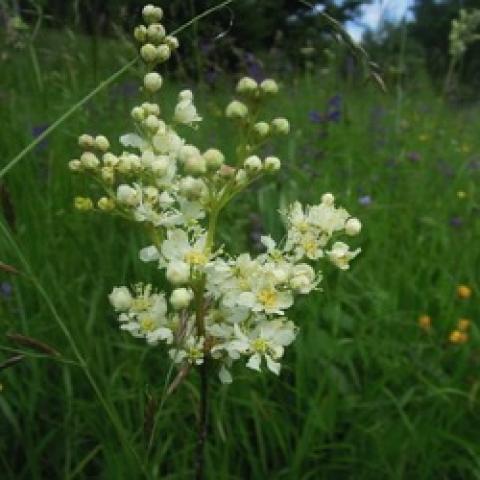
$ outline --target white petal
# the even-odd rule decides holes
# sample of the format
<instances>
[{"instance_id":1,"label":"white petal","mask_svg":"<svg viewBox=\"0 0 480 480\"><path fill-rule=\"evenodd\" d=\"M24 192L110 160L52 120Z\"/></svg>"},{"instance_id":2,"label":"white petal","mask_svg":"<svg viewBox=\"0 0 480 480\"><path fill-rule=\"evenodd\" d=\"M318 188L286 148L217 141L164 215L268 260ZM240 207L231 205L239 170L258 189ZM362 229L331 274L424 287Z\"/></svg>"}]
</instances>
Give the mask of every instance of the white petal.
<instances>
[{"instance_id":1,"label":"white petal","mask_svg":"<svg viewBox=\"0 0 480 480\"><path fill-rule=\"evenodd\" d=\"M273 361L273 360L269 355L265 355L267 366L270 371L277 375L279 375L281 367L281 364L278 362Z\"/></svg>"},{"instance_id":2,"label":"white petal","mask_svg":"<svg viewBox=\"0 0 480 480\"><path fill-rule=\"evenodd\" d=\"M122 145L126 147L132 147L137 148L141 150L145 149L148 145L146 141L137 134L135 133L127 133L129 134L122 135L119 140Z\"/></svg>"},{"instance_id":3,"label":"white petal","mask_svg":"<svg viewBox=\"0 0 480 480\"><path fill-rule=\"evenodd\" d=\"M247 367L255 370L260 371L261 358L260 354L256 353L255 354L251 356L246 365Z\"/></svg>"}]
</instances>

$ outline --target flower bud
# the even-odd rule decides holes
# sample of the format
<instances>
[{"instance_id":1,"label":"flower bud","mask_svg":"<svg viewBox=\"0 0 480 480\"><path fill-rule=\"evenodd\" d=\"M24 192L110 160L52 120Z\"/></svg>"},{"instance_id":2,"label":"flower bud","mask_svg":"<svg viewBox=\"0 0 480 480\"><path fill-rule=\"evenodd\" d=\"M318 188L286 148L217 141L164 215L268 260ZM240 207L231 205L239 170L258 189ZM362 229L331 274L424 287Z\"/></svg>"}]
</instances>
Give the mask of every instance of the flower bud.
<instances>
[{"instance_id":1,"label":"flower bud","mask_svg":"<svg viewBox=\"0 0 480 480\"><path fill-rule=\"evenodd\" d=\"M170 302L174 309L178 310L186 308L190 303L193 299L193 293L191 289L183 288L178 288L172 291L170 298Z\"/></svg>"},{"instance_id":2,"label":"flower bud","mask_svg":"<svg viewBox=\"0 0 480 480\"><path fill-rule=\"evenodd\" d=\"M292 289L302 294L306 294L310 292L314 287L315 273L313 269L310 265L304 263L295 265L293 269L292 274L290 281L290 285Z\"/></svg>"},{"instance_id":3,"label":"flower bud","mask_svg":"<svg viewBox=\"0 0 480 480\"><path fill-rule=\"evenodd\" d=\"M162 79L161 75L156 72L150 72L145 75L144 80L144 85L147 91L154 93L158 91L161 87L163 82Z\"/></svg>"},{"instance_id":4,"label":"flower bud","mask_svg":"<svg viewBox=\"0 0 480 480\"><path fill-rule=\"evenodd\" d=\"M124 204L130 206L134 206L138 205L139 201L139 195L136 189L133 188L128 185L123 184L118 186L116 195L118 203Z\"/></svg>"},{"instance_id":5,"label":"flower bud","mask_svg":"<svg viewBox=\"0 0 480 480\"><path fill-rule=\"evenodd\" d=\"M113 199L106 197L102 197L98 200L97 204L98 208L103 211L110 211L114 209L115 207L115 203Z\"/></svg>"},{"instance_id":6,"label":"flower bud","mask_svg":"<svg viewBox=\"0 0 480 480\"><path fill-rule=\"evenodd\" d=\"M149 63L153 63L157 58L157 49L153 44L149 43L147 43L141 47L140 52L141 56L145 62Z\"/></svg>"},{"instance_id":7,"label":"flower bud","mask_svg":"<svg viewBox=\"0 0 480 480\"><path fill-rule=\"evenodd\" d=\"M109 149L110 145L109 141L108 140L105 136L101 135L98 135L95 139L95 147L100 150L104 152L105 152Z\"/></svg>"},{"instance_id":8,"label":"flower bud","mask_svg":"<svg viewBox=\"0 0 480 480\"><path fill-rule=\"evenodd\" d=\"M196 176L199 175L203 175L207 172L207 167L205 159L199 155L194 155L196 156L191 156L184 162L184 166L185 172Z\"/></svg>"},{"instance_id":9,"label":"flower bud","mask_svg":"<svg viewBox=\"0 0 480 480\"><path fill-rule=\"evenodd\" d=\"M203 182L190 176L188 176L181 179L179 185L180 189L180 193L184 196L189 199L195 199L199 198L202 194L205 186Z\"/></svg>"},{"instance_id":10,"label":"flower bud","mask_svg":"<svg viewBox=\"0 0 480 480\"><path fill-rule=\"evenodd\" d=\"M328 206L332 206L334 203L335 199L333 194L329 193L326 193L322 195L321 200L322 203Z\"/></svg>"},{"instance_id":11,"label":"flower bud","mask_svg":"<svg viewBox=\"0 0 480 480\"><path fill-rule=\"evenodd\" d=\"M359 234L361 230L362 226L360 221L356 218L351 218L346 221L345 226L345 231L347 235L354 236Z\"/></svg>"},{"instance_id":12,"label":"flower bud","mask_svg":"<svg viewBox=\"0 0 480 480\"><path fill-rule=\"evenodd\" d=\"M220 150L212 148L203 153L203 158L205 159L208 169L214 171L218 170L222 165L224 161L224 156Z\"/></svg>"},{"instance_id":13,"label":"flower bud","mask_svg":"<svg viewBox=\"0 0 480 480\"><path fill-rule=\"evenodd\" d=\"M79 137L78 142L79 146L82 148L87 149L92 148L95 146L95 142L93 137L92 136L87 134L84 134Z\"/></svg>"},{"instance_id":14,"label":"flower bud","mask_svg":"<svg viewBox=\"0 0 480 480\"><path fill-rule=\"evenodd\" d=\"M157 117L153 115L149 115L144 121L143 124L144 122L145 127L153 133L154 133L159 130L160 125L160 121Z\"/></svg>"},{"instance_id":15,"label":"flower bud","mask_svg":"<svg viewBox=\"0 0 480 480\"><path fill-rule=\"evenodd\" d=\"M257 156L254 155L247 158L244 162L244 167L246 171L250 173L254 173L259 172L262 168L262 163L261 159Z\"/></svg>"},{"instance_id":16,"label":"flower bud","mask_svg":"<svg viewBox=\"0 0 480 480\"><path fill-rule=\"evenodd\" d=\"M198 156L200 156L200 152L198 148L192 145L187 144L187 145L182 146L179 151L178 157L180 161L180 162L184 163L189 157Z\"/></svg>"},{"instance_id":17,"label":"flower bud","mask_svg":"<svg viewBox=\"0 0 480 480\"><path fill-rule=\"evenodd\" d=\"M248 109L246 105L244 103L234 100L226 107L225 114L228 118L243 118L247 116L248 114Z\"/></svg>"},{"instance_id":18,"label":"flower bud","mask_svg":"<svg viewBox=\"0 0 480 480\"><path fill-rule=\"evenodd\" d=\"M82 167L82 165L81 161L77 159L72 159L68 164L68 166L71 171L80 171Z\"/></svg>"},{"instance_id":19,"label":"flower bud","mask_svg":"<svg viewBox=\"0 0 480 480\"><path fill-rule=\"evenodd\" d=\"M169 46L165 44L161 44L163 45L158 46L156 50L156 60L161 63L166 61L170 58L171 54L171 50Z\"/></svg>"},{"instance_id":20,"label":"flower bud","mask_svg":"<svg viewBox=\"0 0 480 480\"><path fill-rule=\"evenodd\" d=\"M102 158L103 162L104 165L110 167L115 167L119 162L119 158L115 155L110 152L108 152L104 154Z\"/></svg>"},{"instance_id":21,"label":"flower bud","mask_svg":"<svg viewBox=\"0 0 480 480\"><path fill-rule=\"evenodd\" d=\"M181 261L173 261L168 264L166 271L166 277L169 282L175 285L184 284L188 282L190 278L190 269L189 265L185 262Z\"/></svg>"},{"instance_id":22,"label":"flower bud","mask_svg":"<svg viewBox=\"0 0 480 480\"><path fill-rule=\"evenodd\" d=\"M150 202L154 202L159 199L158 198L159 192L157 188L153 186L146 186L143 191L146 199Z\"/></svg>"},{"instance_id":23,"label":"flower bud","mask_svg":"<svg viewBox=\"0 0 480 480\"><path fill-rule=\"evenodd\" d=\"M101 176L104 181L108 183L112 184L114 180L114 171L112 167L104 166L101 170Z\"/></svg>"},{"instance_id":24,"label":"flower bud","mask_svg":"<svg viewBox=\"0 0 480 480\"><path fill-rule=\"evenodd\" d=\"M258 136L262 138L267 136L269 133L270 127L268 123L264 122L259 122L254 125L253 129Z\"/></svg>"},{"instance_id":25,"label":"flower bud","mask_svg":"<svg viewBox=\"0 0 480 480\"><path fill-rule=\"evenodd\" d=\"M170 35L169 35L165 37L164 41L165 43L172 51L178 49L179 47L179 42L177 37Z\"/></svg>"},{"instance_id":26,"label":"flower bud","mask_svg":"<svg viewBox=\"0 0 480 480\"><path fill-rule=\"evenodd\" d=\"M219 174L221 177L228 178L232 177L235 173L236 172L235 168L234 168L229 165L225 165L225 164L220 167Z\"/></svg>"},{"instance_id":27,"label":"flower bud","mask_svg":"<svg viewBox=\"0 0 480 480\"><path fill-rule=\"evenodd\" d=\"M163 11L160 7L156 7L150 4L148 4L143 8L142 13L144 20L149 24L153 23L158 22L163 18Z\"/></svg>"},{"instance_id":28,"label":"flower bud","mask_svg":"<svg viewBox=\"0 0 480 480\"><path fill-rule=\"evenodd\" d=\"M164 38L165 36L165 29L162 24L158 23L153 23L148 26L147 31L148 40L153 43L156 44L160 43Z\"/></svg>"},{"instance_id":29,"label":"flower bud","mask_svg":"<svg viewBox=\"0 0 480 480\"><path fill-rule=\"evenodd\" d=\"M272 172L277 171L281 168L281 162L278 158L273 156L270 156L265 158L264 162L264 166L265 170Z\"/></svg>"},{"instance_id":30,"label":"flower bud","mask_svg":"<svg viewBox=\"0 0 480 480\"><path fill-rule=\"evenodd\" d=\"M81 163L85 168L94 169L98 167L100 163L100 162L96 155L90 152L85 152L81 155L80 159Z\"/></svg>"},{"instance_id":31,"label":"flower bud","mask_svg":"<svg viewBox=\"0 0 480 480\"><path fill-rule=\"evenodd\" d=\"M145 116L150 115L160 116L160 108L158 104L154 103L152 103L144 102L141 107L144 110Z\"/></svg>"},{"instance_id":32,"label":"flower bud","mask_svg":"<svg viewBox=\"0 0 480 480\"><path fill-rule=\"evenodd\" d=\"M145 43L147 39L147 27L144 25L138 25L134 30L134 38L140 43Z\"/></svg>"},{"instance_id":33,"label":"flower bud","mask_svg":"<svg viewBox=\"0 0 480 480\"><path fill-rule=\"evenodd\" d=\"M274 94L278 93L279 89L278 85L276 81L272 79L266 79L260 83L260 88L264 94Z\"/></svg>"},{"instance_id":34,"label":"flower bud","mask_svg":"<svg viewBox=\"0 0 480 480\"><path fill-rule=\"evenodd\" d=\"M271 126L275 133L284 134L288 134L290 130L290 125L287 119L283 118L276 118L271 122Z\"/></svg>"},{"instance_id":35,"label":"flower bud","mask_svg":"<svg viewBox=\"0 0 480 480\"><path fill-rule=\"evenodd\" d=\"M134 120L138 122L140 122L144 120L145 118L145 112L143 108L141 107L135 106L131 111L131 115Z\"/></svg>"},{"instance_id":36,"label":"flower bud","mask_svg":"<svg viewBox=\"0 0 480 480\"><path fill-rule=\"evenodd\" d=\"M115 287L109 295L108 298L113 307L117 311L127 311L131 307L133 299L129 290L127 287Z\"/></svg>"},{"instance_id":37,"label":"flower bud","mask_svg":"<svg viewBox=\"0 0 480 480\"><path fill-rule=\"evenodd\" d=\"M93 207L93 203L91 199L87 197L75 197L74 202L74 208L80 211L87 211L92 209Z\"/></svg>"},{"instance_id":38,"label":"flower bud","mask_svg":"<svg viewBox=\"0 0 480 480\"><path fill-rule=\"evenodd\" d=\"M257 91L258 85L256 81L252 78L248 77L244 77L238 81L236 88L237 93L252 93Z\"/></svg>"}]
</instances>

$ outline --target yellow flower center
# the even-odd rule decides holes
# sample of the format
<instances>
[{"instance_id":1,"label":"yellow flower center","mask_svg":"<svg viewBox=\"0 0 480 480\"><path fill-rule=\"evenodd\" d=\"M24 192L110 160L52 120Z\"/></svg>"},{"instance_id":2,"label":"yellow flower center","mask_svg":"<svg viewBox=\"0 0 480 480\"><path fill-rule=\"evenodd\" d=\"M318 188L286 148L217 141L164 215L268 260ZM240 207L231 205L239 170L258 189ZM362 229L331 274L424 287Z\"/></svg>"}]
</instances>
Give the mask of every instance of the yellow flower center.
<instances>
[{"instance_id":1,"label":"yellow flower center","mask_svg":"<svg viewBox=\"0 0 480 480\"><path fill-rule=\"evenodd\" d=\"M207 258L205 254L202 252L192 250L188 252L187 252L184 257L185 262L186 262L191 265L203 265L207 262Z\"/></svg>"},{"instance_id":2,"label":"yellow flower center","mask_svg":"<svg viewBox=\"0 0 480 480\"><path fill-rule=\"evenodd\" d=\"M255 339L252 343L252 349L257 352L262 354L266 353L268 349L268 345L266 341L264 339L258 338L259 339Z\"/></svg>"},{"instance_id":3,"label":"yellow flower center","mask_svg":"<svg viewBox=\"0 0 480 480\"><path fill-rule=\"evenodd\" d=\"M303 241L303 245L302 243L303 248L308 255L312 256L316 254L317 247L317 243L314 239L310 238Z\"/></svg>"},{"instance_id":4,"label":"yellow flower center","mask_svg":"<svg viewBox=\"0 0 480 480\"><path fill-rule=\"evenodd\" d=\"M258 293L257 297L260 302L267 308L271 308L275 306L277 301L277 292L273 289L263 289Z\"/></svg>"},{"instance_id":5,"label":"yellow flower center","mask_svg":"<svg viewBox=\"0 0 480 480\"><path fill-rule=\"evenodd\" d=\"M144 317L139 322L141 330L145 332L149 332L153 331L155 327L155 323L153 318L151 317Z\"/></svg>"},{"instance_id":6,"label":"yellow flower center","mask_svg":"<svg viewBox=\"0 0 480 480\"><path fill-rule=\"evenodd\" d=\"M302 233L306 233L307 232L309 228L309 224L306 221L302 220L303 221L298 221L295 223L295 227Z\"/></svg>"}]
</instances>

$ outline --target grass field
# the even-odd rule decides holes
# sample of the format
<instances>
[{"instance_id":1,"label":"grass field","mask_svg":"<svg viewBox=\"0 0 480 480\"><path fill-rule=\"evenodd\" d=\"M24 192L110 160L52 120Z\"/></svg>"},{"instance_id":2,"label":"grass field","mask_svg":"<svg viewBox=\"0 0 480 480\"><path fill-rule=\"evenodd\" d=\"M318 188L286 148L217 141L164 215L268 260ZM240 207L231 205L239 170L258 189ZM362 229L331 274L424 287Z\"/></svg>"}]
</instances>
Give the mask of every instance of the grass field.
<instances>
[{"instance_id":1,"label":"grass field","mask_svg":"<svg viewBox=\"0 0 480 480\"><path fill-rule=\"evenodd\" d=\"M474 105L459 107L445 104L425 83L408 83L401 89L393 84L385 95L371 85L351 84L336 76L298 75L294 78L279 78L283 87L271 110L290 119L293 133L277 147L285 168L271 181L255 185L247 196L229 207L221 224L221 239L235 251L255 248L255 234L281 231L277 210L293 199L314 204L328 190L365 225L357 243L364 249L350 272L340 275L332 269L326 272L323 289L305 300L290 314L302 328L288 352L280 378L239 369L230 387L211 380L210 427L206 455L207 479L480 479L479 410L480 336L478 326L480 204L477 187L480 179L480 109ZM155 445L147 460L143 430L150 398L160 398L170 365L166 353L120 332L106 297L112 286L144 280L158 281L158 271L136 261L138 249L145 244L140 231L109 217L78 213L72 206L72 197L88 188L69 173L66 162L78 155L77 136L85 130L115 138L130 129L128 112L140 97L133 83L142 77L134 68L70 118L2 178L2 233L0 237L0 260L20 270L20 276L2 271L0 298L1 362L21 352L24 360L0 371L0 477L8 480L55 479L133 479L140 478L191 479L196 438L195 414L199 396L197 375L192 374L160 408ZM37 134L134 54L129 45L92 44L65 34L32 51L19 49L3 60L0 77L1 165L5 165ZM235 79L214 88L192 84L205 122L190 137L202 147L215 145L231 155L235 132L221 116ZM28 335L55 348L61 355L55 358L7 338L6 333ZM449 339L460 318L472 320L465 343L455 343ZM180 84L172 80L162 92L162 102L173 106ZM461 298L456 290L460 284L471 288L471 298ZM430 315L431 323L418 324L420 315Z\"/></svg>"}]
</instances>

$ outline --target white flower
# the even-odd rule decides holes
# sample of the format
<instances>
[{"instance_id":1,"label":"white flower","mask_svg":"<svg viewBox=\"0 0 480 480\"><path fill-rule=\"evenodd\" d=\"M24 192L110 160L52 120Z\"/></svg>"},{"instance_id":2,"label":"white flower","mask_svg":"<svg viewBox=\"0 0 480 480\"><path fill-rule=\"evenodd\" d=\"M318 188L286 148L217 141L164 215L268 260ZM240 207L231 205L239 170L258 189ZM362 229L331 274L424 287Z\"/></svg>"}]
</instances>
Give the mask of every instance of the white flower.
<instances>
[{"instance_id":1,"label":"white flower","mask_svg":"<svg viewBox=\"0 0 480 480\"><path fill-rule=\"evenodd\" d=\"M238 296L236 303L241 306L248 308L255 312L264 312L268 314L275 314L282 315L284 314L283 310L287 309L293 305L293 294L289 291L278 291L271 282L264 278L260 277L259 279L254 279L251 286L252 290L251 291L243 292Z\"/></svg>"},{"instance_id":2,"label":"white flower","mask_svg":"<svg viewBox=\"0 0 480 480\"><path fill-rule=\"evenodd\" d=\"M254 329L247 334L243 333L239 327L235 325L235 332L237 339L232 342L239 352L249 355L251 355L246 365L249 368L260 371L262 358L265 358L269 370L278 375L280 371L281 365L276 360L280 359L284 353L284 347L290 345L295 338L296 334L295 328L293 322L289 321L275 320L268 321L263 319Z\"/></svg>"},{"instance_id":3,"label":"white flower","mask_svg":"<svg viewBox=\"0 0 480 480\"><path fill-rule=\"evenodd\" d=\"M180 229L175 229L167 231L167 239L162 243L161 252L167 262L177 261L181 261L186 263L192 267L202 267L209 261L209 254L205 251L206 239L206 234L199 234L196 239L191 243L186 232Z\"/></svg>"},{"instance_id":4,"label":"white flower","mask_svg":"<svg viewBox=\"0 0 480 480\"><path fill-rule=\"evenodd\" d=\"M132 295L127 287L121 286L123 287L115 287L109 295L108 297L110 302L116 311L125 311L129 309L132 303Z\"/></svg>"},{"instance_id":5,"label":"white flower","mask_svg":"<svg viewBox=\"0 0 480 480\"><path fill-rule=\"evenodd\" d=\"M174 120L179 123L189 125L202 120L202 119L198 114L195 106L193 103L193 93L189 90L183 90L179 95L179 101L175 108Z\"/></svg>"},{"instance_id":6,"label":"white flower","mask_svg":"<svg viewBox=\"0 0 480 480\"><path fill-rule=\"evenodd\" d=\"M190 334L185 341L183 346L180 348L171 349L169 352L171 359L176 363L180 363L186 360L187 362L192 364L199 365L203 363L204 359L204 338L202 337L197 338Z\"/></svg>"},{"instance_id":7,"label":"white flower","mask_svg":"<svg viewBox=\"0 0 480 480\"><path fill-rule=\"evenodd\" d=\"M335 242L333 245L331 250L326 253L328 257L336 266L342 270L346 270L349 269L349 261L356 257L360 253L361 249L359 248L354 251L349 251L349 246L342 242Z\"/></svg>"}]
</instances>

